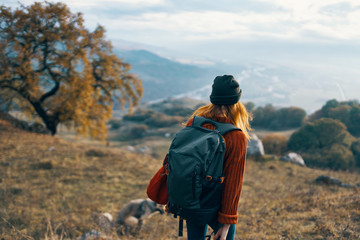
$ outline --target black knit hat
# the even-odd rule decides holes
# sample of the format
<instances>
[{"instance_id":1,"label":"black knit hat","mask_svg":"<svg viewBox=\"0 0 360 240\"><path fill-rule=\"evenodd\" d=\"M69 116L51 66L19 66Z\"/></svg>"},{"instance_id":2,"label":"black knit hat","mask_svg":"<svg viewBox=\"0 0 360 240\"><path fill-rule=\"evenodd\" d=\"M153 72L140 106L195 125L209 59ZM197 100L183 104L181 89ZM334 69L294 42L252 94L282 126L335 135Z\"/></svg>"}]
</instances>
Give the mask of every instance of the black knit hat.
<instances>
[{"instance_id":1,"label":"black knit hat","mask_svg":"<svg viewBox=\"0 0 360 240\"><path fill-rule=\"evenodd\" d=\"M214 80L214 82L212 86L212 92L210 96L210 100L212 104L219 105L231 105L237 103L239 100L241 95L241 91L239 83L236 81L232 75L225 75L221 76L217 76Z\"/></svg>"}]
</instances>

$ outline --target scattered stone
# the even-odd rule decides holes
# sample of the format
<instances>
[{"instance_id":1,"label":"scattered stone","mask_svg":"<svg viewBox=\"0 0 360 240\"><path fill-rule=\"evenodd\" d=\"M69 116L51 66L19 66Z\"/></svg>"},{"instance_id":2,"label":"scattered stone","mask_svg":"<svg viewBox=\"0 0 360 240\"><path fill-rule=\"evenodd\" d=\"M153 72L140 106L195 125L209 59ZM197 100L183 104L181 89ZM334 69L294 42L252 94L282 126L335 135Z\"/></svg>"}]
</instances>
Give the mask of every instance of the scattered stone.
<instances>
[{"instance_id":1,"label":"scattered stone","mask_svg":"<svg viewBox=\"0 0 360 240\"><path fill-rule=\"evenodd\" d=\"M265 154L263 144L261 140L253 133L250 133L252 139L248 140L247 152L247 156L262 156Z\"/></svg>"},{"instance_id":2,"label":"scattered stone","mask_svg":"<svg viewBox=\"0 0 360 240\"><path fill-rule=\"evenodd\" d=\"M306 166L306 165L303 159L299 154L292 152L289 153L281 157L280 160L283 161L292 163L302 166Z\"/></svg>"},{"instance_id":3,"label":"scattered stone","mask_svg":"<svg viewBox=\"0 0 360 240\"><path fill-rule=\"evenodd\" d=\"M110 235L112 231L113 225L113 216L109 213L105 212L105 213L98 214L94 214L94 220L98 227L99 227L100 231L108 235Z\"/></svg>"},{"instance_id":4,"label":"scattered stone","mask_svg":"<svg viewBox=\"0 0 360 240\"><path fill-rule=\"evenodd\" d=\"M92 230L88 232L89 233L84 234L78 238L76 239L79 240L88 240L103 239L107 239L107 236L100 232L95 230Z\"/></svg>"},{"instance_id":5,"label":"scattered stone","mask_svg":"<svg viewBox=\"0 0 360 240\"><path fill-rule=\"evenodd\" d=\"M343 183L338 179L323 175L321 175L315 179L315 182L320 183L322 183L328 185L334 185L347 188L353 188L354 186L350 184L347 184Z\"/></svg>"},{"instance_id":6,"label":"scattered stone","mask_svg":"<svg viewBox=\"0 0 360 240\"><path fill-rule=\"evenodd\" d=\"M57 149L53 146L49 148L48 151L52 152L56 150Z\"/></svg>"},{"instance_id":7,"label":"scattered stone","mask_svg":"<svg viewBox=\"0 0 360 240\"><path fill-rule=\"evenodd\" d=\"M148 153L150 150L151 149L147 146L144 146L139 148L138 147L137 152L144 154Z\"/></svg>"},{"instance_id":8,"label":"scattered stone","mask_svg":"<svg viewBox=\"0 0 360 240\"><path fill-rule=\"evenodd\" d=\"M134 147L129 145L129 146L126 147L126 150L131 152L135 152L135 148Z\"/></svg>"}]
</instances>

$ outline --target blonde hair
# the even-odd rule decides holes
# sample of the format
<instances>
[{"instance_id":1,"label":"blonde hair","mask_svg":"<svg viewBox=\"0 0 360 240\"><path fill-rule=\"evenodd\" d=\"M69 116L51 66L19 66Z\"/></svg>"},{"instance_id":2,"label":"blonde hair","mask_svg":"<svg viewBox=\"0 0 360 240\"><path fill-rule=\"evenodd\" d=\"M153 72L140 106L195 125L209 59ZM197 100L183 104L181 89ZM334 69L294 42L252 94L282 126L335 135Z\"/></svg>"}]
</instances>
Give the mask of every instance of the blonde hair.
<instances>
[{"instance_id":1,"label":"blonde hair","mask_svg":"<svg viewBox=\"0 0 360 240\"><path fill-rule=\"evenodd\" d=\"M252 139L248 132L252 130L250 126L250 122L252 118L251 114L247 111L245 107L240 101L235 104L231 105L215 105L211 103L207 105L200 107L192 114L192 118L195 116L200 116L212 119L218 117L224 117L229 118L231 123L242 130L245 135L247 139Z\"/></svg>"}]
</instances>

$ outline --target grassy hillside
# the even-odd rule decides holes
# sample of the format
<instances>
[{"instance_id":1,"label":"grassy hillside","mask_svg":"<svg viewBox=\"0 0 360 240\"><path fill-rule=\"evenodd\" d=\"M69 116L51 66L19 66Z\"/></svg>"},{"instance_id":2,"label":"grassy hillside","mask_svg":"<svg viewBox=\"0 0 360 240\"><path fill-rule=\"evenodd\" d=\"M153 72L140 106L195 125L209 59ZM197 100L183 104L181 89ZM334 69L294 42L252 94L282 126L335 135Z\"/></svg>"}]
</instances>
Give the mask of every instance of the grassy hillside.
<instances>
[{"instance_id":1,"label":"grassy hillside","mask_svg":"<svg viewBox=\"0 0 360 240\"><path fill-rule=\"evenodd\" d=\"M69 142L60 138L26 132L14 128L4 121L0 120L0 239L74 239L93 229L100 230L93 217L102 212L108 212L115 215L127 201L137 198L146 198L145 190L150 178L160 166L162 161L161 157L153 157L143 154L132 153L118 146L114 148L73 141ZM316 184L313 180L320 175L328 175L339 179L344 183L356 185L360 182L360 175L356 173L327 171L305 168L274 160L263 162L248 159L246 167L246 174L239 209L239 222L237 226L237 239L360 239L360 189ZM115 231L111 236L115 239L176 239L177 229L177 220L165 215L156 215L145 223L141 233L135 237L117 237Z\"/></svg>"}]
</instances>

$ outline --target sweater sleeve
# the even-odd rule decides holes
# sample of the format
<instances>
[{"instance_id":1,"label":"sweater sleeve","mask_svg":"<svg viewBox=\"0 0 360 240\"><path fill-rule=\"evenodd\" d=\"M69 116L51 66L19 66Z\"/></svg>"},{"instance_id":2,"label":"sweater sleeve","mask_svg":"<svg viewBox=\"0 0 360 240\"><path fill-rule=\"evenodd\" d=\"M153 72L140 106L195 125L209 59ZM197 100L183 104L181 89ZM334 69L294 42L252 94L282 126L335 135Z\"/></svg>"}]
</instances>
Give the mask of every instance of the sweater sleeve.
<instances>
[{"instance_id":1,"label":"sweater sleeve","mask_svg":"<svg viewBox=\"0 0 360 240\"><path fill-rule=\"evenodd\" d=\"M236 224L238 220L238 216L237 211L242 187L245 168L246 154L247 141L244 133L240 131L232 131L224 135L226 146L226 152L224 162L224 167L223 171L225 178L223 183L222 196L222 202L221 207L218 218L218 221L225 224Z\"/></svg>"}]
</instances>

